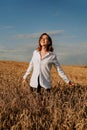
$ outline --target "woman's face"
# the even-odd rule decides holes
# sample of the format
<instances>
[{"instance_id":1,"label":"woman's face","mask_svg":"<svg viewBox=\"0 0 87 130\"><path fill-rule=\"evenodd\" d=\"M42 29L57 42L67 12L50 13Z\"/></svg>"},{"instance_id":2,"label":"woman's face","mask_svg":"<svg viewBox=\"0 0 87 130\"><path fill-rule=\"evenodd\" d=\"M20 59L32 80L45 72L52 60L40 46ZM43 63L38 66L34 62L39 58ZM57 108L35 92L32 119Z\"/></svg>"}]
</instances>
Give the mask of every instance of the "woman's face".
<instances>
[{"instance_id":1,"label":"woman's face","mask_svg":"<svg viewBox=\"0 0 87 130\"><path fill-rule=\"evenodd\" d=\"M40 45L43 46L47 46L49 42L48 36L47 35L43 35L40 41Z\"/></svg>"}]
</instances>

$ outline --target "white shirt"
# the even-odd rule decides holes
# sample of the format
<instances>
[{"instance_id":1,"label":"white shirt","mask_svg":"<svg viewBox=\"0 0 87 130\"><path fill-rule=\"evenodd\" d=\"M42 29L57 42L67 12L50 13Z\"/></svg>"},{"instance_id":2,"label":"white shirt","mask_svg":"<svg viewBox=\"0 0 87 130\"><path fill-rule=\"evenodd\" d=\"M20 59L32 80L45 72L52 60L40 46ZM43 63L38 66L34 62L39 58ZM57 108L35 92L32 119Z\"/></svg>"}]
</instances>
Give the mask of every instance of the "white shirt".
<instances>
[{"instance_id":1,"label":"white shirt","mask_svg":"<svg viewBox=\"0 0 87 130\"><path fill-rule=\"evenodd\" d=\"M54 52L51 52L47 53L41 60L40 53L40 52L36 50L33 52L33 55L28 68L24 76L23 75L23 79L26 79L27 77L31 72L33 69L32 75L30 81L30 86L36 88L37 88L38 84L38 75L39 77L40 85L46 89L50 88L51 84L50 83L50 73L52 65L54 65L56 68L61 78L67 83L69 83L70 80L68 78L65 74L60 66L60 65L56 56Z\"/></svg>"}]
</instances>

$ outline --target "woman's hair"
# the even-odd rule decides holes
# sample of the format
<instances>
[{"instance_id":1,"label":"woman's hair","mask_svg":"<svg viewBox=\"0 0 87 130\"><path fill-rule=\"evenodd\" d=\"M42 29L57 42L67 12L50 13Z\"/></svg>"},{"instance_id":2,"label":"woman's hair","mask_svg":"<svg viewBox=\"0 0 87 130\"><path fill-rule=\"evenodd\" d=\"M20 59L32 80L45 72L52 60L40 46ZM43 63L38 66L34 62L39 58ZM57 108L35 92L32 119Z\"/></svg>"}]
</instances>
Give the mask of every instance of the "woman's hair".
<instances>
[{"instance_id":1,"label":"woman's hair","mask_svg":"<svg viewBox=\"0 0 87 130\"><path fill-rule=\"evenodd\" d=\"M43 33L40 37L38 43L39 41L37 49L39 51L41 51L42 46L41 46L40 42L44 34L45 35L48 37L48 41L49 41L46 49L48 50L46 51L50 51L53 52L54 48L53 50L52 44L52 40L50 36L46 33Z\"/></svg>"}]
</instances>

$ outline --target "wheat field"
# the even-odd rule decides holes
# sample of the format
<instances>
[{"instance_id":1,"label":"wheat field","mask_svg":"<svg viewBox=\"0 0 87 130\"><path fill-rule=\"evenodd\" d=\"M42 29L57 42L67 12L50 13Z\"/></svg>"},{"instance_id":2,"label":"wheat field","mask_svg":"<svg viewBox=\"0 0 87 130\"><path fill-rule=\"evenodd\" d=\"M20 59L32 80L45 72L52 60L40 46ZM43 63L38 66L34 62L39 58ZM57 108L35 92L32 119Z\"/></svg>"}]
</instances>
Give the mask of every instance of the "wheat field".
<instances>
[{"instance_id":1,"label":"wheat field","mask_svg":"<svg viewBox=\"0 0 87 130\"><path fill-rule=\"evenodd\" d=\"M64 83L64 82L59 76L56 71L54 67L52 68L51 75L51 92L49 93L42 89L40 93L35 92L35 91L31 93L29 84L29 80L31 76L32 75L28 76L28 77L26 85L22 85L22 78L25 73L29 63L25 62L5 61L0 61L0 130L87 130L87 66L62 66L62 67L64 71L68 76L75 84L75 85L71 87Z\"/></svg>"}]
</instances>

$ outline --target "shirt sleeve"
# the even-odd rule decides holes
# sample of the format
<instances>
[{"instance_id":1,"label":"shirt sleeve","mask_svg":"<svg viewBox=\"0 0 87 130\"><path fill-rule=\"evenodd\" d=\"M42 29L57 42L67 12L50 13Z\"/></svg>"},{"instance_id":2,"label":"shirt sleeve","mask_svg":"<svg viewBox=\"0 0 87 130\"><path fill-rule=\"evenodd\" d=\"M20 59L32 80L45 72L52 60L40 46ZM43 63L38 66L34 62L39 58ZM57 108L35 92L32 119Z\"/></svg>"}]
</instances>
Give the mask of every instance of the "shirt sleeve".
<instances>
[{"instance_id":1,"label":"shirt sleeve","mask_svg":"<svg viewBox=\"0 0 87 130\"><path fill-rule=\"evenodd\" d=\"M32 58L30 62L27 70L24 76L23 75L23 79L26 79L29 74L30 74L33 69L33 55Z\"/></svg>"},{"instance_id":2,"label":"shirt sleeve","mask_svg":"<svg viewBox=\"0 0 87 130\"><path fill-rule=\"evenodd\" d=\"M69 83L70 80L69 79L64 72L58 61L57 56L55 54L54 60L54 64L60 77L67 83Z\"/></svg>"}]
</instances>

